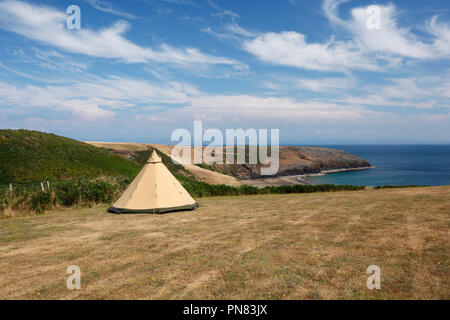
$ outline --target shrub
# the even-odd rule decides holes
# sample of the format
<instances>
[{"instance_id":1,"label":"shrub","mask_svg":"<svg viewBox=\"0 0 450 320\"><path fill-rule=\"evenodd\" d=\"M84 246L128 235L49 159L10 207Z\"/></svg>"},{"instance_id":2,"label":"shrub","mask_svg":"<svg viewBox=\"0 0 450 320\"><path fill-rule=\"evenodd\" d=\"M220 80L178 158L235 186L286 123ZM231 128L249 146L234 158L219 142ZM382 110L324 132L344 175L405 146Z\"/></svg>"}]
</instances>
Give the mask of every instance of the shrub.
<instances>
[{"instance_id":1,"label":"shrub","mask_svg":"<svg viewBox=\"0 0 450 320\"><path fill-rule=\"evenodd\" d=\"M9 204L7 193L2 190L0 192L0 211L4 211L8 206L8 202Z\"/></svg>"},{"instance_id":2,"label":"shrub","mask_svg":"<svg viewBox=\"0 0 450 320\"><path fill-rule=\"evenodd\" d=\"M82 185L81 186L81 197L84 202L91 203L109 203L113 200L115 187L110 183L103 181L99 180L99 181L88 182Z\"/></svg>"},{"instance_id":3,"label":"shrub","mask_svg":"<svg viewBox=\"0 0 450 320\"><path fill-rule=\"evenodd\" d=\"M57 184L56 186L56 190L55 194L56 196L57 202L64 206L68 207L76 204L79 203L81 195L81 190L79 184L75 182L70 181L68 182L62 182Z\"/></svg>"},{"instance_id":4,"label":"shrub","mask_svg":"<svg viewBox=\"0 0 450 320\"><path fill-rule=\"evenodd\" d=\"M40 191L32 194L31 198L29 202L29 205L32 210L40 214L44 213L45 210L50 209L52 202L52 196L51 192L47 191L43 192L44 191Z\"/></svg>"},{"instance_id":5,"label":"shrub","mask_svg":"<svg viewBox=\"0 0 450 320\"><path fill-rule=\"evenodd\" d=\"M256 187L247 185L241 185L239 189L239 194L250 195L254 195L264 193L264 191Z\"/></svg>"},{"instance_id":6,"label":"shrub","mask_svg":"<svg viewBox=\"0 0 450 320\"><path fill-rule=\"evenodd\" d=\"M178 179L189 193L194 197L215 196L246 195L269 194L282 194L299 193L322 192L349 190L361 190L365 188L364 186L342 185L334 185L330 184L318 185L298 185L288 186L290 185L282 186L268 186L263 188L259 188L247 185L243 185L239 187L235 187L224 185L213 185L203 182L197 181L189 177L177 176Z\"/></svg>"},{"instance_id":7,"label":"shrub","mask_svg":"<svg viewBox=\"0 0 450 320\"><path fill-rule=\"evenodd\" d=\"M381 186L377 186L373 189L377 189L392 188L404 188L421 187L425 187L428 185L383 185Z\"/></svg>"},{"instance_id":8,"label":"shrub","mask_svg":"<svg viewBox=\"0 0 450 320\"><path fill-rule=\"evenodd\" d=\"M114 179L115 184L119 185L118 186L118 189L125 189L133 180L133 178L129 176L119 176Z\"/></svg>"}]
</instances>

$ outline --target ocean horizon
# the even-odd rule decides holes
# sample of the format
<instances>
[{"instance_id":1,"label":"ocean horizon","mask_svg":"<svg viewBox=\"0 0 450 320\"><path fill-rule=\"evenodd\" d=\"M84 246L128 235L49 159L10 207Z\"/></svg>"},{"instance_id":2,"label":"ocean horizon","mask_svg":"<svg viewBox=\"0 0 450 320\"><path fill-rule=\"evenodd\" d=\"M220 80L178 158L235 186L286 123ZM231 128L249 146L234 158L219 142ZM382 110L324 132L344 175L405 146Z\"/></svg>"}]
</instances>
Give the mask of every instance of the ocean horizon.
<instances>
[{"instance_id":1,"label":"ocean horizon","mask_svg":"<svg viewBox=\"0 0 450 320\"><path fill-rule=\"evenodd\" d=\"M358 145L315 145L318 147L323 147L342 150L353 154L370 162L375 168L364 170L330 173L319 176L306 176L301 178L311 184L343 184L373 186L394 185L392 186L407 185L415 185L419 186L428 185L433 186L450 185L450 145L444 144L440 144L401 145L397 144L393 145L377 145L373 144L367 145Z\"/></svg>"}]
</instances>

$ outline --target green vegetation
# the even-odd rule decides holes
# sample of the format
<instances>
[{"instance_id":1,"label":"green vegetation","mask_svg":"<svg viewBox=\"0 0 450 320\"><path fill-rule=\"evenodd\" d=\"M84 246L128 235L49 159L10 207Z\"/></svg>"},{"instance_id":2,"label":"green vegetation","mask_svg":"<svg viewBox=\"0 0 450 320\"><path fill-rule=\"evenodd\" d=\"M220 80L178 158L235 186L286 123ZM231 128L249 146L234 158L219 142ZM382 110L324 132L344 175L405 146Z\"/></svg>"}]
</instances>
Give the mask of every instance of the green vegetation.
<instances>
[{"instance_id":1,"label":"green vegetation","mask_svg":"<svg viewBox=\"0 0 450 320\"><path fill-rule=\"evenodd\" d=\"M93 178L101 176L135 176L141 168L136 162L117 155L110 151L98 148L79 141L51 134L26 130L0 130L0 184L19 183L28 183L48 180L53 181L77 178Z\"/></svg>"},{"instance_id":2,"label":"green vegetation","mask_svg":"<svg viewBox=\"0 0 450 320\"><path fill-rule=\"evenodd\" d=\"M58 183L55 188L55 201L61 205L68 207L81 204L89 206L100 203L111 203L116 196L117 198L124 189L124 185L119 183L116 181L110 182L103 180L86 181L80 180L78 182L73 181Z\"/></svg>"},{"instance_id":3,"label":"green vegetation","mask_svg":"<svg viewBox=\"0 0 450 320\"><path fill-rule=\"evenodd\" d=\"M129 178L109 178L109 181L103 179L87 180L75 180L53 183L50 191L35 190L27 188L15 188L12 193L8 189L0 188L0 213L9 208L14 211L31 212L35 212L41 214L54 207L87 207L102 203L110 204L122 193L131 181Z\"/></svg>"},{"instance_id":4,"label":"green vegetation","mask_svg":"<svg viewBox=\"0 0 450 320\"><path fill-rule=\"evenodd\" d=\"M130 160L106 150L94 147L78 141L41 132L24 130L0 130L0 184L13 183L13 193L5 185L0 188L0 214L8 208L13 211L34 212L41 214L54 207L71 207L90 206L101 203L110 204L118 198L146 162L154 149L160 157L164 164L193 197L270 194L303 193L348 190L359 190L365 188L360 186L324 185L302 185L259 188L245 185L238 187L223 185L213 185L196 180L194 176L180 164L172 161L170 157L155 148L136 152ZM42 191L39 181L51 180L51 190ZM32 185L25 185L20 183L36 182Z\"/></svg>"},{"instance_id":5,"label":"green vegetation","mask_svg":"<svg viewBox=\"0 0 450 320\"><path fill-rule=\"evenodd\" d=\"M189 193L194 197L215 196L251 195L266 194L280 194L301 193L324 192L330 192L348 190L354 191L357 190L363 190L365 186L341 185L334 185L330 184L318 185L304 185L282 186L270 186L261 188L245 185L238 187L223 185L213 185L197 181L193 179L182 177L177 177Z\"/></svg>"},{"instance_id":6,"label":"green vegetation","mask_svg":"<svg viewBox=\"0 0 450 320\"><path fill-rule=\"evenodd\" d=\"M421 187L426 187L426 185L421 186L417 185L385 185L381 186L377 186L373 188L375 189L379 189L392 188L404 188Z\"/></svg>"},{"instance_id":7,"label":"green vegetation","mask_svg":"<svg viewBox=\"0 0 450 320\"><path fill-rule=\"evenodd\" d=\"M192 177L192 174L188 171L180 164L174 161L168 156L159 150L155 148L150 147L145 151L139 151L135 153L132 157L132 159L142 166L146 163L154 149L158 155L159 155L163 163L169 170L172 174L177 175L183 175Z\"/></svg>"},{"instance_id":8,"label":"green vegetation","mask_svg":"<svg viewBox=\"0 0 450 320\"><path fill-rule=\"evenodd\" d=\"M81 196L81 188L79 188L78 184L72 181L68 181L70 182L66 182L60 183L57 187L56 192L56 196L58 200L59 203L64 206L71 206L77 204Z\"/></svg>"},{"instance_id":9,"label":"green vegetation","mask_svg":"<svg viewBox=\"0 0 450 320\"><path fill-rule=\"evenodd\" d=\"M100 179L92 180L77 180L65 181L52 184L52 191L33 190L25 188L18 188L11 192L5 188L0 189L0 214L10 207L13 211L30 212L41 214L54 207L89 207L98 204L110 204L119 197L131 181L131 178L110 178L108 181ZM361 190L365 187L346 185L305 185L285 186L258 188L253 186L243 185L239 187L235 187L224 185L212 185L204 182L200 182L191 177L180 175L175 175L190 194L195 197L250 195L326 192L348 190Z\"/></svg>"},{"instance_id":10,"label":"green vegetation","mask_svg":"<svg viewBox=\"0 0 450 320\"><path fill-rule=\"evenodd\" d=\"M44 192L40 191L40 192L33 193L30 200L29 205L31 209L39 214L40 214L44 213L46 209L47 210L51 208L52 202L52 196L51 192L48 191Z\"/></svg>"}]
</instances>

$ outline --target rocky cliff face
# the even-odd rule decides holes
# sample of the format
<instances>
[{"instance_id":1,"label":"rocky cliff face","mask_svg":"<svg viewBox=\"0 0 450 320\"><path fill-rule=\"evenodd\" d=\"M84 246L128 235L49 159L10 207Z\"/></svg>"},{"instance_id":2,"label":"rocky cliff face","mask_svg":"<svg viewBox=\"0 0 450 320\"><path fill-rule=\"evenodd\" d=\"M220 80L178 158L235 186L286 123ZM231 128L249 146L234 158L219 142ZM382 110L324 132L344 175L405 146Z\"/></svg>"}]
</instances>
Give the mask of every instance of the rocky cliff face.
<instances>
[{"instance_id":1,"label":"rocky cliff face","mask_svg":"<svg viewBox=\"0 0 450 320\"><path fill-rule=\"evenodd\" d=\"M279 163L279 168L278 172L274 177L293 175L297 175L319 173L327 170L350 169L356 169L366 167L371 167L371 164L367 161L347 152L341 150L313 147L295 147L288 146L284 147L280 147ZM212 169L235 176L241 179L255 179L268 176L261 176L260 171L261 165L257 164L212 164Z\"/></svg>"}]
</instances>

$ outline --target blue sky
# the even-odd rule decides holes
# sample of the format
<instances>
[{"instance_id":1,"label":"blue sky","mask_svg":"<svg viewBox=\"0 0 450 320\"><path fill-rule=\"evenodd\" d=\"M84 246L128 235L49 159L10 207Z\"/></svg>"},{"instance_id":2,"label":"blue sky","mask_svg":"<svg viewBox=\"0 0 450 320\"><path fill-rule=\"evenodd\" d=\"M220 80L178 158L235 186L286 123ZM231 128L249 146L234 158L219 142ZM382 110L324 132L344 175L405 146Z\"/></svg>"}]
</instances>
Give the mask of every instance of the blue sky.
<instances>
[{"instance_id":1,"label":"blue sky","mask_svg":"<svg viewBox=\"0 0 450 320\"><path fill-rule=\"evenodd\" d=\"M406 143L450 143L450 3L446 1L344 1L340 0L306 1L297 0L253 1L136 0L120 1L93 0L63 1L59 0L25 1L0 0L0 127L42 130L82 140L125 141L169 143L172 130L179 128L193 129L193 120L203 120L203 128L275 128L280 130L280 143L285 144ZM71 30L66 27L66 7L77 4L81 10L81 30ZM367 11L372 4L379 7L379 16Z\"/></svg>"}]
</instances>

